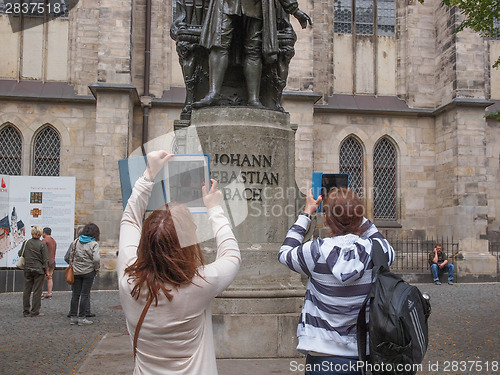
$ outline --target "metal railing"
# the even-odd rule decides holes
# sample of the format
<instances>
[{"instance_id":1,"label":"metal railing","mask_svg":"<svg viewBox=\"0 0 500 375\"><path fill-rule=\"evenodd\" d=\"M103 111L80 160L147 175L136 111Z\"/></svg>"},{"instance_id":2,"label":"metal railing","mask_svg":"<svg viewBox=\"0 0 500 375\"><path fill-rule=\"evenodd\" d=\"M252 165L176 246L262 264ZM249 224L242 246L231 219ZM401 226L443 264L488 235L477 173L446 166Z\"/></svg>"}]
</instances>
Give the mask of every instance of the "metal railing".
<instances>
[{"instance_id":1,"label":"metal railing","mask_svg":"<svg viewBox=\"0 0 500 375\"><path fill-rule=\"evenodd\" d=\"M488 243L489 245L489 251L492 255L496 257L497 262L497 273L500 277L500 242L489 241Z\"/></svg>"},{"instance_id":2,"label":"metal railing","mask_svg":"<svg viewBox=\"0 0 500 375\"><path fill-rule=\"evenodd\" d=\"M393 238L388 237L387 239L394 249L396 254L394 263L390 268L395 271L429 272L429 265L428 261L429 255L433 250L437 244L441 244L444 252L447 254L449 263L453 263L459 252L458 247L458 240L456 243L453 238L438 237L437 239L419 239L395 237Z\"/></svg>"}]
</instances>

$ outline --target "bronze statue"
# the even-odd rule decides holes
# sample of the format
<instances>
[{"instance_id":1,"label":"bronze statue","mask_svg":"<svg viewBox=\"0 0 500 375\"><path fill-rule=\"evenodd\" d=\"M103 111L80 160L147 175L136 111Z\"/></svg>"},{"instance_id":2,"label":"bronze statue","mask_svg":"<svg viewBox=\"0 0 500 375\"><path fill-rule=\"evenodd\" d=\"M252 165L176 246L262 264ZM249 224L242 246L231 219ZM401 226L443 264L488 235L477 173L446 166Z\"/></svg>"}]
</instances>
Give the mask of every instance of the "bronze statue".
<instances>
[{"instance_id":1,"label":"bronze statue","mask_svg":"<svg viewBox=\"0 0 500 375\"><path fill-rule=\"evenodd\" d=\"M180 117L189 117L192 108L216 105L246 105L259 108L266 108L283 111L281 104L281 93L286 84L289 63L294 54L295 34L289 21L288 13L297 18L303 28L312 23L310 17L299 9L296 0L210 0L177 0L177 16L171 29L171 35L177 42L177 48L186 86L186 105Z\"/></svg>"}]
</instances>

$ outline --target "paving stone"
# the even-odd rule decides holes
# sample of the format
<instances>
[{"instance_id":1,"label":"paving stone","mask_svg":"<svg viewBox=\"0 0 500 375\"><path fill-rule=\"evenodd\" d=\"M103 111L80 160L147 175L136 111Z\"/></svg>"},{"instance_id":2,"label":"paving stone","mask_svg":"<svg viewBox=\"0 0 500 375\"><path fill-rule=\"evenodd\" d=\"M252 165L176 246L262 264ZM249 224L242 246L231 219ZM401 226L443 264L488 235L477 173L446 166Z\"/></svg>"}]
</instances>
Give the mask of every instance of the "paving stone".
<instances>
[{"instance_id":1,"label":"paving stone","mask_svg":"<svg viewBox=\"0 0 500 375\"><path fill-rule=\"evenodd\" d=\"M117 291L92 291L91 296L92 309L96 316L91 326L70 326L67 316L71 296L70 292L54 292L54 298L42 301L42 310L45 316L36 318L24 318L22 314L22 293L0 293L0 374L13 375L77 374L81 375L102 374L124 374L132 372L131 346ZM500 320L498 316L500 309L500 283L457 284L450 286L445 283L440 286L428 283L415 285L431 296L432 312L430 319L430 341L427 353L418 375L498 375L500 371ZM295 370L301 362L301 358L289 359L283 358L275 360L262 359L248 360L218 360L219 375L266 375L270 374L297 375L303 373Z\"/></svg>"}]
</instances>

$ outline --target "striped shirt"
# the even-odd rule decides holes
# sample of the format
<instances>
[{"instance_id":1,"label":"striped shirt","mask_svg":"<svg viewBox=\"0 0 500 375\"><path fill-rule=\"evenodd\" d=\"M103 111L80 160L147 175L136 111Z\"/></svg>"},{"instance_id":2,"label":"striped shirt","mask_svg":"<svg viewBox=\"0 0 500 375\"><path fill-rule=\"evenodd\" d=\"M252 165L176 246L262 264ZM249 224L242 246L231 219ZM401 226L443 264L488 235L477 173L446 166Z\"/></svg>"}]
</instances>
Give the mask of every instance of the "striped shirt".
<instances>
[{"instance_id":1,"label":"striped shirt","mask_svg":"<svg viewBox=\"0 0 500 375\"><path fill-rule=\"evenodd\" d=\"M320 238L301 244L311 219L304 215L300 215L288 233L279 253L279 261L291 269L308 277L304 304L297 332L299 343L297 349L303 353L317 353L336 356L357 357L356 326L357 315L365 298L371 287L371 278L373 265L371 261L372 241L377 240L388 255L390 266L394 259L394 250L378 231L375 225L364 217L362 226L367 228L361 236L350 234L322 239Z\"/></svg>"}]
</instances>

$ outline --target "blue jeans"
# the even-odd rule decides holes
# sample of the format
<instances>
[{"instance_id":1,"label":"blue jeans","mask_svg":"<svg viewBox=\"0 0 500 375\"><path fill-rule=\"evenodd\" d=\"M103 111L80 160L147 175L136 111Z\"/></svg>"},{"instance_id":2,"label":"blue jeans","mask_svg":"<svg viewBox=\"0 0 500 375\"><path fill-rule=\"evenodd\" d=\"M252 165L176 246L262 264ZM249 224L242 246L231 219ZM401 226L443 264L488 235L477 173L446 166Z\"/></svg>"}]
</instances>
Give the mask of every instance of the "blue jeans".
<instances>
[{"instance_id":1,"label":"blue jeans","mask_svg":"<svg viewBox=\"0 0 500 375\"><path fill-rule=\"evenodd\" d=\"M315 356L307 355L306 360L306 368L305 375L361 375L361 371L356 364L360 361L356 358L352 358L333 356Z\"/></svg>"},{"instance_id":2,"label":"blue jeans","mask_svg":"<svg viewBox=\"0 0 500 375\"><path fill-rule=\"evenodd\" d=\"M439 279L439 274L443 273L448 272L448 281L453 281L453 279L454 265L449 263L442 268L440 269L438 265L434 263L430 266L431 271L434 281L438 281Z\"/></svg>"},{"instance_id":3,"label":"blue jeans","mask_svg":"<svg viewBox=\"0 0 500 375\"><path fill-rule=\"evenodd\" d=\"M74 278L75 280L72 286L72 295L70 307L70 315L73 316L85 317L90 310L90 291L95 277L96 271L91 272L86 274L80 275L75 275Z\"/></svg>"}]
</instances>

